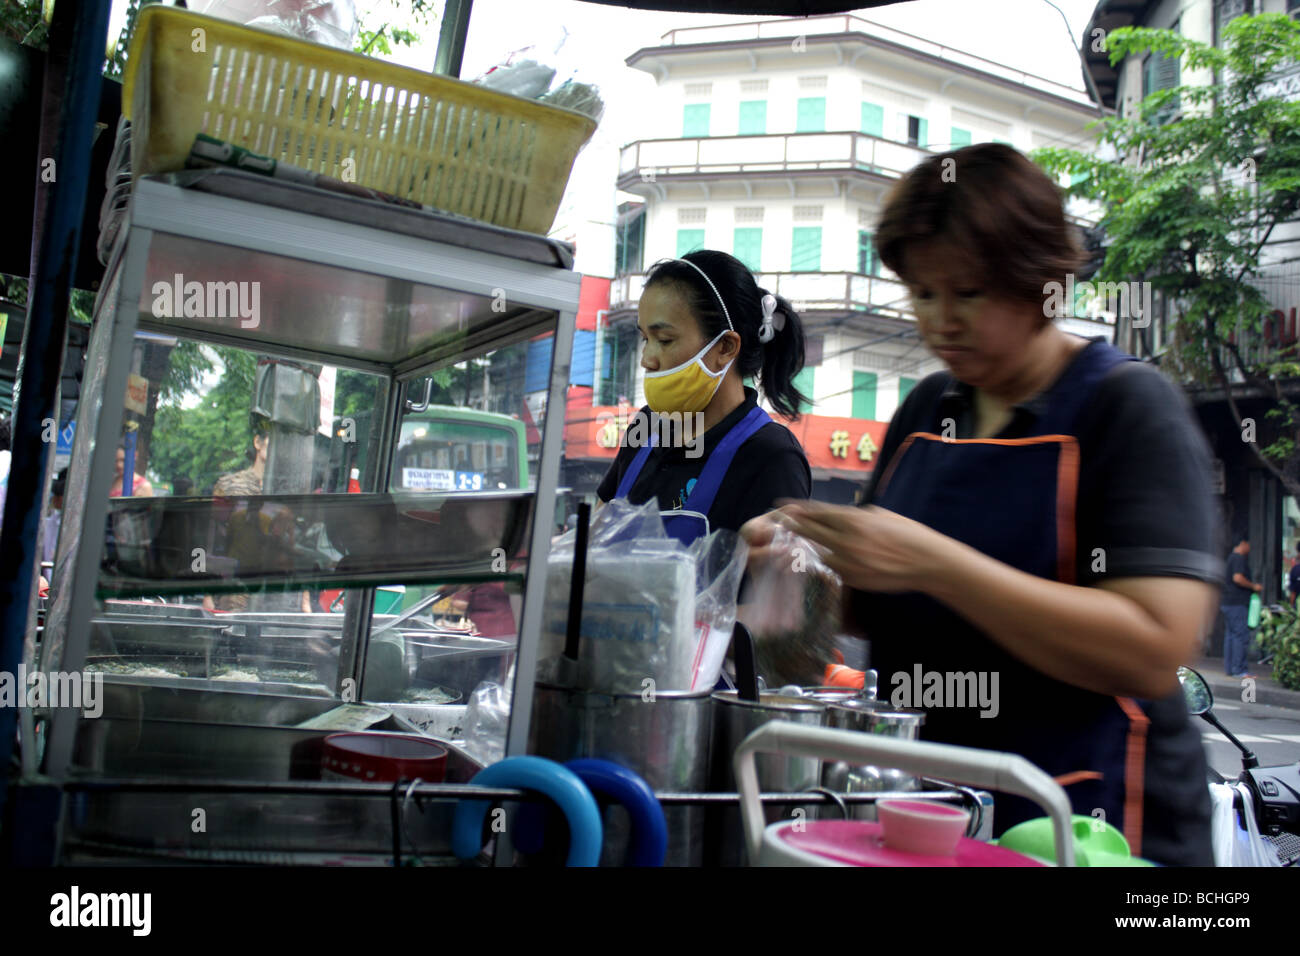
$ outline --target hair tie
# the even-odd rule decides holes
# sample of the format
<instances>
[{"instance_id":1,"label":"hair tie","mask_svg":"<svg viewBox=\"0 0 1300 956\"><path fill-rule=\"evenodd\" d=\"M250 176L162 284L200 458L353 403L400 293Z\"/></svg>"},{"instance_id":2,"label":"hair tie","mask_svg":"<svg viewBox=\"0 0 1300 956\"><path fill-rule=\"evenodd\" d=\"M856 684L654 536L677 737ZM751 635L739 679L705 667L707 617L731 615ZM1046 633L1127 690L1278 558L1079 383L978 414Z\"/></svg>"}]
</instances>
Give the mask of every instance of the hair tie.
<instances>
[{"instance_id":1,"label":"hair tie","mask_svg":"<svg viewBox=\"0 0 1300 956\"><path fill-rule=\"evenodd\" d=\"M762 311L762 322L759 329L758 338L761 343L766 344L774 338L776 331L783 330L785 323L785 314L777 311L777 299L769 293L763 296L761 301Z\"/></svg>"}]
</instances>

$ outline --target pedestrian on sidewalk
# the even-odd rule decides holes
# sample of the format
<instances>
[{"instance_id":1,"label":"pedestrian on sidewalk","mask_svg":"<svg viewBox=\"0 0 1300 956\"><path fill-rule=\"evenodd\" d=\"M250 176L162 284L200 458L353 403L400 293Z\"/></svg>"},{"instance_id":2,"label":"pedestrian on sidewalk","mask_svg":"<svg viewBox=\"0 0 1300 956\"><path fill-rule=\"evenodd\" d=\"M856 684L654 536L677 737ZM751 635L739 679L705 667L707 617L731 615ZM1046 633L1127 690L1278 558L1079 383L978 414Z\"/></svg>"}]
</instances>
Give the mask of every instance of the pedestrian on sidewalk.
<instances>
[{"instance_id":1,"label":"pedestrian on sidewalk","mask_svg":"<svg viewBox=\"0 0 1300 956\"><path fill-rule=\"evenodd\" d=\"M1289 572L1288 581L1289 600L1292 607L1296 606L1297 595L1300 595L1300 544L1297 544L1296 558Z\"/></svg>"},{"instance_id":2,"label":"pedestrian on sidewalk","mask_svg":"<svg viewBox=\"0 0 1300 956\"><path fill-rule=\"evenodd\" d=\"M1227 560L1226 578L1221 600L1221 608L1225 625L1224 650L1224 665L1227 676L1231 678L1254 677L1247 673L1247 652L1251 635L1248 623L1248 611L1250 595L1262 591L1262 585L1252 581L1247 557L1252 549L1248 538L1244 533L1236 536L1236 544Z\"/></svg>"}]
</instances>

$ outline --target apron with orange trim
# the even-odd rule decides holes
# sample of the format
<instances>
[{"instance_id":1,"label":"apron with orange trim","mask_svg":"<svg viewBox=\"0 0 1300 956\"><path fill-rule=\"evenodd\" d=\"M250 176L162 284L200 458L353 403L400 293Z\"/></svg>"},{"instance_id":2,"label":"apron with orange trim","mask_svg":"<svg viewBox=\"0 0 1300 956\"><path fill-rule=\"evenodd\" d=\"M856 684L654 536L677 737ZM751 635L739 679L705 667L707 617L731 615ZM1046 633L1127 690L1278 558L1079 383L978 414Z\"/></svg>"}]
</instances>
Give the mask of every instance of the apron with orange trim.
<instances>
[{"instance_id":1,"label":"apron with orange trim","mask_svg":"<svg viewBox=\"0 0 1300 956\"><path fill-rule=\"evenodd\" d=\"M1140 853L1146 716L1137 702L1092 693L1047 677L1013 657L944 605L923 595L854 594L852 608L857 623L871 641L871 662L879 676L879 697L927 710L923 739L1021 754L1060 780L1077 812L1121 827L1135 853ZM922 432L909 435L889 464L871 503L919 521L1025 573L1074 584L1076 565L1075 514L1079 459L1074 423L1105 373L1130 357L1102 342L1081 351L1046 398L1046 411L1022 439L956 440ZM1045 812L1023 798L995 794L995 834Z\"/></svg>"}]
</instances>

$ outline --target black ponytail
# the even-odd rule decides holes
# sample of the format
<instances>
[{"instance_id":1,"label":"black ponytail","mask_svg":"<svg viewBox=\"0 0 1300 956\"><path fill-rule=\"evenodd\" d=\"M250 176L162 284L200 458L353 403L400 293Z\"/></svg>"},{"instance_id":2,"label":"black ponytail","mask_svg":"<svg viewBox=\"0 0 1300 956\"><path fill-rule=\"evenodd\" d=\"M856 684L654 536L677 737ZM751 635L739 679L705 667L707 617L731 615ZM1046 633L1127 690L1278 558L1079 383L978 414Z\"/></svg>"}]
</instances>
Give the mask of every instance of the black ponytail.
<instances>
[{"instance_id":1,"label":"black ponytail","mask_svg":"<svg viewBox=\"0 0 1300 956\"><path fill-rule=\"evenodd\" d=\"M805 339L800 317L784 297L775 296L777 307L773 322L773 337L767 344L760 341L759 334L762 321L762 298L768 292L759 287L749 269L735 257L717 250L699 250L683 256L692 264L672 259L663 260L652 267L644 288L661 283L671 283L683 292L707 342L728 329L727 317L742 340L736 365L742 378L755 377L765 397L779 414L792 420L798 418L802 405L810 402L811 397L802 394L793 382L805 364ZM717 293L713 291L694 266L704 271ZM718 300L719 294L726 306L725 317Z\"/></svg>"}]
</instances>

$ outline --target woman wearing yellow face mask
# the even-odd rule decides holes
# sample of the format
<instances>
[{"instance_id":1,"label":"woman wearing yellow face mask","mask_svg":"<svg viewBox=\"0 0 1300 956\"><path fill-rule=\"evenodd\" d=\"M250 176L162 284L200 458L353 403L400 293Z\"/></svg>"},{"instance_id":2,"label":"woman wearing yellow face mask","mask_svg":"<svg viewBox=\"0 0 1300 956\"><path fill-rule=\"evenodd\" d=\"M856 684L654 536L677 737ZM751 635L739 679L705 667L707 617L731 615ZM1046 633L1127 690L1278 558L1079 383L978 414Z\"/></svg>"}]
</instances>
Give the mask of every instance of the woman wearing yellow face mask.
<instances>
[{"instance_id":1,"label":"woman wearing yellow face mask","mask_svg":"<svg viewBox=\"0 0 1300 956\"><path fill-rule=\"evenodd\" d=\"M736 258L715 250L699 250L684 258L661 261L652 268L639 302L638 326L642 339L647 404L630 423L618 455L596 492L603 502L619 497L639 505L654 497L664 513L667 532L685 542L717 528L736 530L747 520L770 510L778 499L810 497L811 473L805 454L793 435L758 406L758 394L743 381L755 376L767 402L780 414L794 420L804 397L792 381L804 365L804 336L799 318L788 302L759 288L749 270Z\"/></svg>"}]
</instances>

